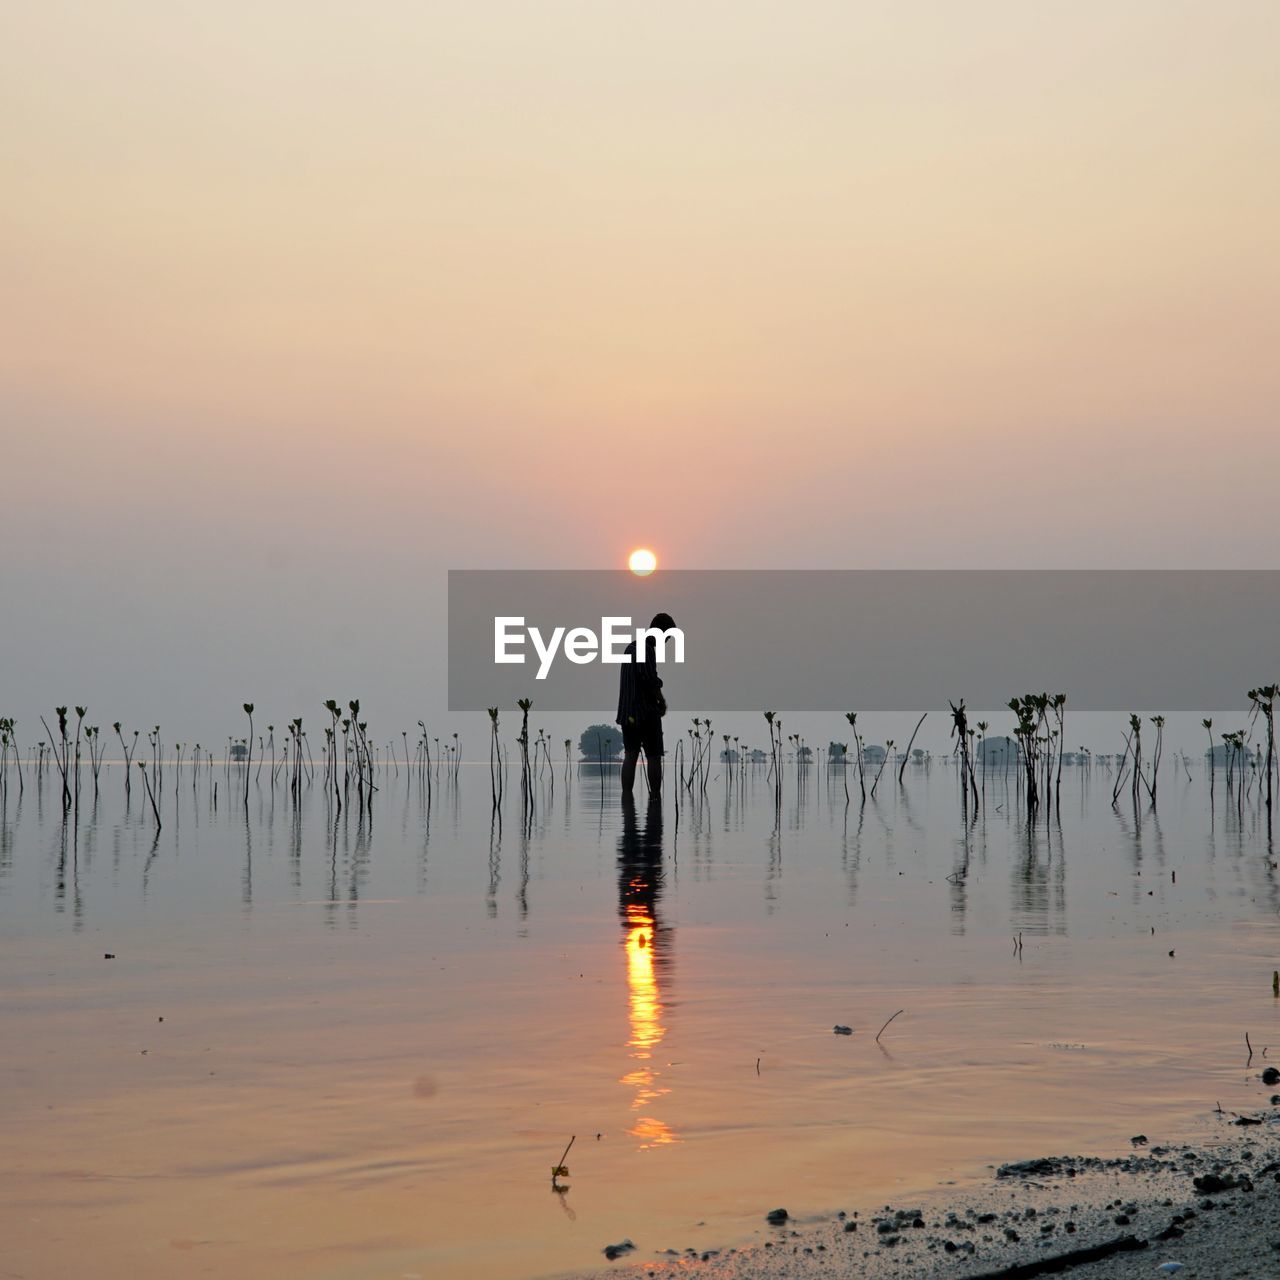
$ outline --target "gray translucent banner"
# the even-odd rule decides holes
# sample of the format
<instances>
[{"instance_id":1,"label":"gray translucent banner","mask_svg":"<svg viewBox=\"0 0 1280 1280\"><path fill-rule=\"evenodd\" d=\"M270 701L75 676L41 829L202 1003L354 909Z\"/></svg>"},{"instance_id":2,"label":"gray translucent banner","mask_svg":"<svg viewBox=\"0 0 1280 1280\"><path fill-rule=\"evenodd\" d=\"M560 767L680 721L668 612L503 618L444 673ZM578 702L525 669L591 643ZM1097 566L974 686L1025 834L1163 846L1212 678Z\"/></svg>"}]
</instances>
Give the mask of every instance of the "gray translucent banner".
<instances>
[{"instance_id":1,"label":"gray translucent banner","mask_svg":"<svg viewBox=\"0 0 1280 1280\"><path fill-rule=\"evenodd\" d=\"M925 711L964 698L970 707L994 708L1027 691L1066 692L1071 707L1084 711L1194 711L1242 705L1248 688L1280 678L1280 571L1018 570L967 571L777 570L670 570L641 579L626 571L456 570L449 573L449 706L454 712L509 707L529 696L539 710L614 713L621 667L593 661L578 666L558 651L544 679L537 679L539 658L526 635L523 666L495 662L495 617L521 617L548 638L556 627L584 627L599 634L605 617L628 617L642 627L659 611L670 613L685 636L685 662L660 668L671 707L707 711Z\"/></svg>"}]
</instances>

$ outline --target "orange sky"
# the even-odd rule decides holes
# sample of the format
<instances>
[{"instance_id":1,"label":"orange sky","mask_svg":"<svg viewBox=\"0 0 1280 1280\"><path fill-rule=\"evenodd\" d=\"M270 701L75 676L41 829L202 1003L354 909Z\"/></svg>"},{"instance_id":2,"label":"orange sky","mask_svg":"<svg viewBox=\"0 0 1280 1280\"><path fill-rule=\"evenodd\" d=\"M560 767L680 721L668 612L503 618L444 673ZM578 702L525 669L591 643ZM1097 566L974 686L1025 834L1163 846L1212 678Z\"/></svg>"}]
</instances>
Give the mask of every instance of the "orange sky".
<instances>
[{"instance_id":1,"label":"orange sky","mask_svg":"<svg viewBox=\"0 0 1280 1280\"><path fill-rule=\"evenodd\" d=\"M1272 1L1033 3L1023 0L650 4L557 0L202 3L195 1L11 4L0 18L0 408L8 517L23 538L22 574L6 584L22 610L95 583L158 529L182 531L185 546L151 547L152 590L179 589L194 561L218 575L232 547L322 575L335 549L436 580L449 564L603 565L648 542L672 565L1274 564L1280 316L1280 95L1275 76L1280 10ZM270 573L249 556L236 571L248 600L273 601Z\"/></svg>"}]
</instances>

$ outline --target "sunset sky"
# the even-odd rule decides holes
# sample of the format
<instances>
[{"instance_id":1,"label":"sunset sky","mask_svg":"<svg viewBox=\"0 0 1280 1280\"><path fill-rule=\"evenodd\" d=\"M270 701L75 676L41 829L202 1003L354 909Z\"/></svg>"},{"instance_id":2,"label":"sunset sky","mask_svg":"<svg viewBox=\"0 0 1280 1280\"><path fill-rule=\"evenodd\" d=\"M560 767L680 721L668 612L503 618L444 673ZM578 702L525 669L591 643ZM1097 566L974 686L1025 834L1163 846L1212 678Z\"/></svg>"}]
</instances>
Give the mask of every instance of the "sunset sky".
<instances>
[{"instance_id":1,"label":"sunset sky","mask_svg":"<svg viewBox=\"0 0 1280 1280\"><path fill-rule=\"evenodd\" d=\"M0 464L8 535L1 565L5 709L29 723L39 707L88 699L104 720L169 716L215 731L223 705L353 695L441 706L444 576L449 566L618 566L641 543L677 566L1275 566L1280 315L1280 7L1270 0L1030 3L1025 0L642 4L555 0L344 3L51 2L0 6Z\"/></svg>"}]
</instances>

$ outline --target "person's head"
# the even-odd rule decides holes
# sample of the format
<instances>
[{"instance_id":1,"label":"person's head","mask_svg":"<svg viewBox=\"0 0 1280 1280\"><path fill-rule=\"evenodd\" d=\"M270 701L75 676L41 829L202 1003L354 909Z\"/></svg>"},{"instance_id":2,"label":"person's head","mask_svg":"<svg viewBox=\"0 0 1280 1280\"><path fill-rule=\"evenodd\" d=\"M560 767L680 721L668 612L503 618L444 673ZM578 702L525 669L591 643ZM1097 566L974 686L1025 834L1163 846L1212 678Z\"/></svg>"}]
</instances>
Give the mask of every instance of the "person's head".
<instances>
[{"instance_id":1,"label":"person's head","mask_svg":"<svg viewBox=\"0 0 1280 1280\"><path fill-rule=\"evenodd\" d=\"M674 621L670 614L663 612L659 612L653 618L650 624L650 628L665 631L672 630L675 626Z\"/></svg>"}]
</instances>

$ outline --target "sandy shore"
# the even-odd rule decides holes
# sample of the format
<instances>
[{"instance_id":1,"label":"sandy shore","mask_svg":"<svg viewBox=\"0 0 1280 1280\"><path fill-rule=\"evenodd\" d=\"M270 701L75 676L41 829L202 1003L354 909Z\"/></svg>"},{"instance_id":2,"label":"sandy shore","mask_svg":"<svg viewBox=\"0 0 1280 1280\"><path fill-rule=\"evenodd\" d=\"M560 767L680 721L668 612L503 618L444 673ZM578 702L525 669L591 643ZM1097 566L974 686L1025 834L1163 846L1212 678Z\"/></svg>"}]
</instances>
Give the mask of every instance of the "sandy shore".
<instances>
[{"instance_id":1,"label":"sandy shore","mask_svg":"<svg viewBox=\"0 0 1280 1280\"><path fill-rule=\"evenodd\" d=\"M901 1280L1030 1280L1032 1276L1068 1273L1084 1279L1171 1275L1217 1280L1280 1275L1280 1117L1272 1113L1259 1125L1240 1126L1233 1116L1222 1115L1212 1145L1198 1147L1135 1141L1132 1155L1115 1159L1057 1156L1000 1166L986 1184L891 1205L855 1206L823 1218L807 1217L797 1205L782 1224L767 1223L763 1209L760 1241L742 1248L698 1252L665 1243L659 1251L646 1251L641 1241L588 1278L704 1277L708 1280L808 1280L813 1277L854 1276Z\"/></svg>"}]
</instances>

